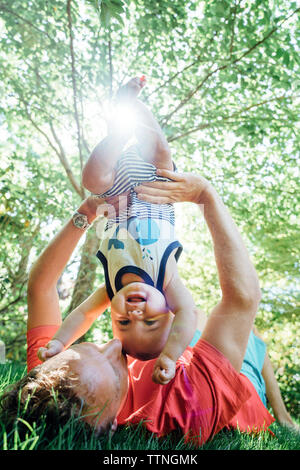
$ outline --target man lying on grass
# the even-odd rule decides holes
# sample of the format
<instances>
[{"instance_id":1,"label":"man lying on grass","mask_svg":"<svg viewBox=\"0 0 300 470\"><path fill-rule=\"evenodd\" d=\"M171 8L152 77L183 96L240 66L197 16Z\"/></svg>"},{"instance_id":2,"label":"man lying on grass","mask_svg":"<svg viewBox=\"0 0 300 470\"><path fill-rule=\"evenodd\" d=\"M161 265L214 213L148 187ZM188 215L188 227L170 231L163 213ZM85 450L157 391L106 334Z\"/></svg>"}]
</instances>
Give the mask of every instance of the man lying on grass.
<instances>
[{"instance_id":1,"label":"man lying on grass","mask_svg":"<svg viewBox=\"0 0 300 470\"><path fill-rule=\"evenodd\" d=\"M49 424L67 423L71 416L80 417L99 434L115 429L118 424L137 423L145 419L145 426L157 435L162 436L176 429L180 429L187 439L199 445L210 439L222 429L239 427L241 431L265 431L274 420L264 405L264 381L261 375L261 368L264 362L265 348L260 340L253 339L252 330L260 299L260 290L257 276L240 235L229 213L211 184L203 177L190 174L178 174L164 169L161 174L175 181L166 183L156 183L135 189L140 198L159 203L189 201L204 207L204 217L211 235L222 295L221 299L209 315L201 337L192 348L188 348L177 362L175 377L166 385L155 384L151 379L154 359L147 361L134 360L123 355L121 342L116 338L103 345L88 343L76 344L41 364L37 357L37 350L48 342L58 329L62 321L59 306L56 284L83 233L81 229L73 225L72 219L66 224L37 260L30 273L28 289L28 375L16 384L2 398L2 408L8 420L14 420L19 416L29 423L43 419ZM265 360L268 381L266 389L272 391L270 396L275 415L281 422L292 423L277 395L274 379ZM86 214L90 224L96 217L96 209L93 199L86 199L78 209L80 213ZM78 308L95 316L95 306L100 304L95 292ZM248 357L243 366L244 354Z\"/></svg>"}]
</instances>

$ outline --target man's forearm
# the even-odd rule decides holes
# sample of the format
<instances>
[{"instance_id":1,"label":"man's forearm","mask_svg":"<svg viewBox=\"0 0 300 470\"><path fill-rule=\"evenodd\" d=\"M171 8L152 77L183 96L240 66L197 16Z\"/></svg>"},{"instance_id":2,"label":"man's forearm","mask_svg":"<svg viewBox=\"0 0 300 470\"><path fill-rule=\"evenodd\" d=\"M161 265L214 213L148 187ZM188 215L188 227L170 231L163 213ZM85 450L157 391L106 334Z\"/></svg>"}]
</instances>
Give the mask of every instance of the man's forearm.
<instances>
[{"instance_id":1,"label":"man's forearm","mask_svg":"<svg viewBox=\"0 0 300 470\"><path fill-rule=\"evenodd\" d=\"M247 250L236 226L230 214L215 190L209 185L207 189L202 192L200 202L204 208L204 216L213 240L215 256L223 298L227 298L231 301L249 301L258 299L260 292L258 278L253 265L249 258Z\"/></svg>"},{"instance_id":2,"label":"man's forearm","mask_svg":"<svg viewBox=\"0 0 300 470\"><path fill-rule=\"evenodd\" d=\"M69 220L65 225L49 244L40 256L30 271L29 282L29 289L37 287L40 290L50 290L57 282L79 241L85 232L85 231L79 228L75 227L72 220ZM88 209L85 201L78 209L79 212L87 215L89 224L96 218L96 213Z\"/></svg>"}]
</instances>

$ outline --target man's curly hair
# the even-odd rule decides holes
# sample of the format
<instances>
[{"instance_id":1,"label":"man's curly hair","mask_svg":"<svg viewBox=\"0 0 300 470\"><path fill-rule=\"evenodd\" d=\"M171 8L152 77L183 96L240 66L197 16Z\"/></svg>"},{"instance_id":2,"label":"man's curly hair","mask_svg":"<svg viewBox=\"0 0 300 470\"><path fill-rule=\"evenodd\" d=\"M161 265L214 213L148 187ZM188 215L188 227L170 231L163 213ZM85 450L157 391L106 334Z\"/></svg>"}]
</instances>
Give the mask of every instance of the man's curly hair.
<instances>
[{"instance_id":1,"label":"man's curly hair","mask_svg":"<svg viewBox=\"0 0 300 470\"><path fill-rule=\"evenodd\" d=\"M42 421L47 426L47 433L57 433L58 426L63 426L73 418L80 418L84 405L84 401L76 393L74 387L76 383L76 378L70 374L68 368L63 367L52 372L43 372L39 365L33 369L24 377L14 384L9 386L4 392L0 400L0 411L1 421L4 422L7 428L13 428L14 425L18 424L18 429L22 420L31 425Z\"/></svg>"}]
</instances>

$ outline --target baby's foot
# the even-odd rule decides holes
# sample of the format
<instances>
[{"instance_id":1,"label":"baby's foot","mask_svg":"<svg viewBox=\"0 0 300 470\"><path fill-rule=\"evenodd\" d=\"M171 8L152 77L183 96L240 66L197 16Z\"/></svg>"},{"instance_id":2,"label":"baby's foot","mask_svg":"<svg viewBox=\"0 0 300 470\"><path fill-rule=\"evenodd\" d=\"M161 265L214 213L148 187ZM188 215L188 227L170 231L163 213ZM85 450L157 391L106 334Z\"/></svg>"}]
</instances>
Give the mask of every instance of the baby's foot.
<instances>
[{"instance_id":1,"label":"baby's foot","mask_svg":"<svg viewBox=\"0 0 300 470\"><path fill-rule=\"evenodd\" d=\"M127 84L119 88L116 97L117 100L128 101L132 101L136 99L145 85L146 81L144 75L140 78L136 77L131 79Z\"/></svg>"}]
</instances>

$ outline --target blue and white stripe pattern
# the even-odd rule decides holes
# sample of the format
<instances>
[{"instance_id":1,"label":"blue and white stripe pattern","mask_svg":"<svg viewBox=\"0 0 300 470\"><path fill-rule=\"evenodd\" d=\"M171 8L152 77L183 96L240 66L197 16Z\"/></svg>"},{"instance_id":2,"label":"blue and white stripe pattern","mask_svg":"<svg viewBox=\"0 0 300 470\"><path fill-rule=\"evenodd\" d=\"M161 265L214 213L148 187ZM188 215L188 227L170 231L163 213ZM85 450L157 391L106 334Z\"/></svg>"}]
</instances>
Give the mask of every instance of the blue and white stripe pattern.
<instances>
[{"instance_id":1,"label":"blue and white stripe pattern","mask_svg":"<svg viewBox=\"0 0 300 470\"><path fill-rule=\"evenodd\" d=\"M139 156L137 146L132 146L123 153L116 166L116 171L114 185L103 194L96 194L97 197L106 198L129 192L128 203L126 208L121 211L115 218L109 218L104 231L109 229L113 224L123 222L132 217L161 219L169 221L173 226L175 223L175 217L173 204L153 204L139 200L133 188L145 182L164 181L169 181L167 179L156 175L156 168L153 164L148 163Z\"/></svg>"}]
</instances>

